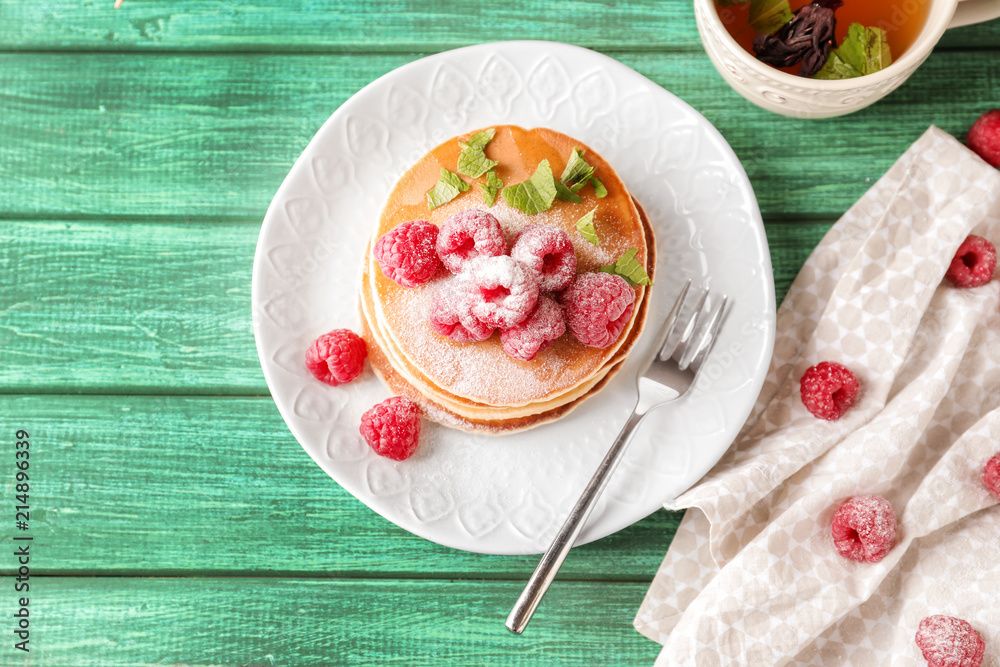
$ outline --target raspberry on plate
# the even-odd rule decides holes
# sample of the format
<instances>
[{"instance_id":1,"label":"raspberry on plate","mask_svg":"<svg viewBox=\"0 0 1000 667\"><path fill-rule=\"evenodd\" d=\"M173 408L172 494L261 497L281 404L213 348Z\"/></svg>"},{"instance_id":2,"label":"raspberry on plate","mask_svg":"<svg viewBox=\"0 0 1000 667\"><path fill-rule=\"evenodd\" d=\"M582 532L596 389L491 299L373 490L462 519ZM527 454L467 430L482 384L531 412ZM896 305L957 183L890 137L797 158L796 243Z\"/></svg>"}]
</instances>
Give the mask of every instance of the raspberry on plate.
<instances>
[{"instance_id":1,"label":"raspberry on plate","mask_svg":"<svg viewBox=\"0 0 1000 667\"><path fill-rule=\"evenodd\" d=\"M1000 452L991 457L986 463L983 476L983 482L989 491L1000 501Z\"/></svg>"},{"instance_id":2,"label":"raspberry on plate","mask_svg":"<svg viewBox=\"0 0 1000 667\"><path fill-rule=\"evenodd\" d=\"M800 389L802 402L811 414L821 419L833 421L842 417L847 410L853 406L859 392L860 384L855 375L846 367L836 362L822 362L807 369L800 381Z\"/></svg>"},{"instance_id":3,"label":"raspberry on plate","mask_svg":"<svg viewBox=\"0 0 1000 667\"><path fill-rule=\"evenodd\" d=\"M635 291L622 277L606 273L584 273L578 275L570 285L560 294L560 301L565 309L568 328L575 338L585 345L598 348L608 347L616 341L630 318L634 307Z\"/></svg>"},{"instance_id":4,"label":"raspberry on plate","mask_svg":"<svg viewBox=\"0 0 1000 667\"><path fill-rule=\"evenodd\" d=\"M1000 109L993 109L985 113L973 124L968 133L966 140L966 145L992 166L1000 168Z\"/></svg>"},{"instance_id":5,"label":"raspberry on plate","mask_svg":"<svg viewBox=\"0 0 1000 667\"><path fill-rule=\"evenodd\" d=\"M468 262L478 257L490 257L504 255L508 249L499 223L493 215L485 211L474 209L468 209L450 216L444 223L437 238L436 251L442 263L453 273L460 273Z\"/></svg>"},{"instance_id":6,"label":"raspberry on plate","mask_svg":"<svg viewBox=\"0 0 1000 667\"><path fill-rule=\"evenodd\" d=\"M305 365L315 378L333 387L350 382L361 374L367 354L366 344L358 335L347 329L337 329L318 337L306 351Z\"/></svg>"},{"instance_id":7,"label":"raspberry on plate","mask_svg":"<svg viewBox=\"0 0 1000 667\"><path fill-rule=\"evenodd\" d=\"M436 244L439 233L438 226L426 221L418 220L403 223L388 231L376 241L373 251L383 273L389 279L404 287L415 287L427 281L436 274L441 265L436 252Z\"/></svg>"},{"instance_id":8,"label":"raspberry on plate","mask_svg":"<svg viewBox=\"0 0 1000 667\"><path fill-rule=\"evenodd\" d=\"M550 346L566 331L565 318L562 308L551 298L540 295L536 308L524 322L500 332L500 338L504 349L511 357L525 361L531 361L542 351Z\"/></svg>"},{"instance_id":9,"label":"raspberry on plate","mask_svg":"<svg viewBox=\"0 0 1000 667\"><path fill-rule=\"evenodd\" d=\"M968 622L959 618L941 615L933 615L923 619L920 623L914 639L929 667L980 667L984 658L985 644L982 638Z\"/></svg>"},{"instance_id":10,"label":"raspberry on plate","mask_svg":"<svg viewBox=\"0 0 1000 667\"><path fill-rule=\"evenodd\" d=\"M421 427L418 406L412 401L403 397L392 397L374 406L362 415L360 429L361 434L374 451L381 456L400 461L412 455L417 448Z\"/></svg>"},{"instance_id":11,"label":"raspberry on plate","mask_svg":"<svg viewBox=\"0 0 1000 667\"><path fill-rule=\"evenodd\" d=\"M543 292L552 292L564 289L572 282L576 272L577 260L573 244L566 232L554 226L542 225L532 225L523 230L516 239L511 250L510 256L537 273L539 277L539 289Z\"/></svg>"},{"instance_id":12,"label":"raspberry on plate","mask_svg":"<svg viewBox=\"0 0 1000 667\"><path fill-rule=\"evenodd\" d=\"M445 336L458 343L476 342L488 339L492 334L495 328L477 320L471 313L471 300L466 298L457 278L444 281L433 295L429 310L429 320L431 328L439 334Z\"/></svg>"},{"instance_id":13,"label":"raspberry on plate","mask_svg":"<svg viewBox=\"0 0 1000 667\"><path fill-rule=\"evenodd\" d=\"M491 257L480 257L469 262L459 278L473 316L481 322L491 327L505 329L524 321L535 307L539 293L536 277L525 267L508 256L502 255Z\"/></svg>"},{"instance_id":14,"label":"raspberry on plate","mask_svg":"<svg viewBox=\"0 0 1000 667\"><path fill-rule=\"evenodd\" d=\"M864 495L854 497L845 502L833 515L831 526L831 532L836 549L841 556L860 562L874 563L882 560L894 544L896 529L896 516L891 504L882 497L875 495Z\"/></svg>"},{"instance_id":15,"label":"raspberry on plate","mask_svg":"<svg viewBox=\"0 0 1000 667\"><path fill-rule=\"evenodd\" d=\"M994 245L988 240L982 237L970 234L959 247L945 275L948 280L958 287L966 288L977 287L988 283L991 279L997 264L997 253Z\"/></svg>"}]
</instances>

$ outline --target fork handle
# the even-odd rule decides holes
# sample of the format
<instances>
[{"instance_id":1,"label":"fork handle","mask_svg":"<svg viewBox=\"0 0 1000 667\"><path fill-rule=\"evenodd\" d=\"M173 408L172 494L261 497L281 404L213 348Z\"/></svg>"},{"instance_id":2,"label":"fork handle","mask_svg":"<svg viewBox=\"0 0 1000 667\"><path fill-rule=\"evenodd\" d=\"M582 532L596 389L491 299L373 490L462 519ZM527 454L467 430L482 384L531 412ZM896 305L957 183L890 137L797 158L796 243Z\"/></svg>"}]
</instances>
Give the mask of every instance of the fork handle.
<instances>
[{"instance_id":1,"label":"fork handle","mask_svg":"<svg viewBox=\"0 0 1000 667\"><path fill-rule=\"evenodd\" d=\"M546 552L545 552L505 622L507 629L516 634L522 633L570 550L576 541L597 501L622 457L636 428L647 412L634 411L629 418Z\"/></svg>"}]
</instances>

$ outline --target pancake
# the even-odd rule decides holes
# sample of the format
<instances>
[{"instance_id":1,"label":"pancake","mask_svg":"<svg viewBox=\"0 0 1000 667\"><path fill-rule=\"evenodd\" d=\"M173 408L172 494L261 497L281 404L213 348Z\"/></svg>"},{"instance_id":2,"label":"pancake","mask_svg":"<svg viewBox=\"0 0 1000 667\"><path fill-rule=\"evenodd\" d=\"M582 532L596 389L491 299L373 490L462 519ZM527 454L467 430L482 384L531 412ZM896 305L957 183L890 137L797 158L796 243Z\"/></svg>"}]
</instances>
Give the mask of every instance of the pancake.
<instances>
[{"instance_id":1,"label":"pancake","mask_svg":"<svg viewBox=\"0 0 1000 667\"><path fill-rule=\"evenodd\" d=\"M520 231L529 225L552 225L564 230L574 244L578 273L597 271L603 265L612 264L630 248L637 248L636 257L652 275L654 241L647 219L610 165L583 144L553 130L497 126L494 138L486 147L486 156L500 162L494 170L506 185L528 179L542 159L548 159L554 174L560 175L574 147L582 149L607 191L607 196L599 199L590 185L580 190L581 204L556 200L549 210L528 216L498 196L492 208L486 205L476 179L472 188L443 205L429 211L425 194L438 180L442 168L455 171L460 149L458 141L472 134L447 141L428 153L400 179L387 201L364 258L361 300L365 338L373 368L392 390L419 403L429 418L466 430L497 433L523 429L558 418L606 384L638 337L645 319L647 287L635 287L636 299L632 315L616 342L604 349L585 346L567 332L530 362L512 358L503 350L498 334L478 343L459 344L434 332L427 322L430 299L439 283L450 274L445 270L426 284L407 289L384 277L371 251L376 240L398 224L412 220L426 220L438 226L456 212L472 208L487 210L499 220L509 248ZM594 224L601 243L597 247L586 241L575 227L576 221L595 208Z\"/></svg>"}]
</instances>

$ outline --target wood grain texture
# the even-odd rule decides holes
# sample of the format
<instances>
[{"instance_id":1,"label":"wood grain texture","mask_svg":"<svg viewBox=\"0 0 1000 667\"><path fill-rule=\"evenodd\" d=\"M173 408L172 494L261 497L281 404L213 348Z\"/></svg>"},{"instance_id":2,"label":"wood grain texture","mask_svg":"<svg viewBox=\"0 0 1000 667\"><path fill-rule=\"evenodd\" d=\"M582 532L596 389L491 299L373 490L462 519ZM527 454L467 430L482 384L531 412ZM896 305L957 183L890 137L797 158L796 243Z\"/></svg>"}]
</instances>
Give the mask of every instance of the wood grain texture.
<instances>
[{"instance_id":1,"label":"wood grain texture","mask_svg":"<svg viewBox=\"0 0 1000 667\"><path fill-rule=\"evenodd\" d=\"M436 545L394 526L344 491L312 461L287 430L270 398L220 398L97 396L0 396L0 433L5 438L22 428L31 434L31 531L36 549L31 568L38 573L140 574L199 573L323 573L330 576L419 577L464 577L525 580L537 563L537 556L501 557L468 553ZM651 581L682 515L660 511L622 532L574 550L559 576L570 579ZM11 521L0 523L0 540L10 543L14 527ZM14 560L0 558L0 575L16 571Z\"/></svg>"},{"instance_id":2,"label":"wood grain texture","mask_svg":"<svg viewBox=\"0 0 1000 667\"><path fill-rule=\"evenodd\" d=\"M555 582L527 631L518 637L504 629L504 620L520 590L521 582L303 580L280 578L32 578L32 620L31 653L25 656L5 642L0 647L0 661L7 665L57 665L61 667L112 667L121 665L250 666L406 665L410 667L450 665L543 666L559 667L649 665L661 648L632 629L631 621L648 587L642 583Z\"/></svg>"},{"instance_id":3,"label":"wood grain texture","mask_svg":"<svg viewBox=\"0 0 1000 667\"><path fill-rule=\"evenodd\" d=\"M769 222L765 224L765 230L771 255L776 297L776 302L780 304L800 269L824 235L836 221L800 221Z\"/></svg>"},{"instance_id":4,"label":"wood grain texture","mask_svg":"<svg viewBox=\"0 0 1000 667\"><path fill-rule=\"evenodd\" d=\"M464 2L441 3L428 0L328 0L290 3L277 0L236 3L220 0L201 2L186 0L166 3L126 0L118 11L106 0L54 0L47 2L8 2L0 15L0 49L158 50L363 51L425 52L442 50L480 42L519 39L543 39L577 44L593 48L640 51L700 50L691 0L632 0L612 3L595 0L576 0L556 3L539 0L514 0L488 6ZM1000 24L994 23L946 32L942 47L988 47L1000 44Z\"/></svg>"},{"instance_id":5,"label":"wood grain texture","mask_svg":"<svg viewBox=\"0 0 1000 667\"><path fill-rule=\"evenodd\" d=\"M250 276L260 222L69 222L0 220L0 394L47 393L267 394L268 390L257 358L251 326ZM827 221L777 221L766 224L779 301L801 265L831 223Z\"/></svg>"},{"instance_id":6,"label":"wood grain texture","mask_svg":"<svg viewBox=\"0 0 1000 667\"><path fill-rule=\"evenodd\" d=\"M116 11L113 0L0 1L0 444L19 428L32 433L32 653L25 655L0 643L0 664L54 667L136 665L650 665L660 649L634 631L630 624L683 514L660 511L609 538L574 549L524 637L510 636L502 623L538 558L486 556L448 549L410 534L372 512L319 469L290 435L267 392L255 353L250 321L250 274L260 221L276 189L316 130L339 105L376 77L424 55L477 42L545 38L604 50L692 104L723 132L750 174L764 213L779 300L822 235L932 122L959 136L987 108L1000 106L1000 22L950 31L916 77L879 105L850 117L821 122L784 119L745 102L723 82L700 49L690 0L517 0L497 5L400 0L127 1ZM0 522L0 540L11 545L13 526ZM0 576L11 576L15 562L0 558Z\"/></svg>"},{"instance_id":7,"label":"wood grain texture","mask_svg":"<svg viewBox=\"0 0 1000 667\"><path fill-rule=\"evenodd\" d=\"M0 346L3 362L0 366L0 392L86 390L113 393L198 391L202 393L267 392L254 347L250 313L250 278L259 224L31 222L0 221Z\"/></svg>"},{"instance_id":8,"label":"wood grain texture","mask_svg":"<svg viewBox=\"0 0 1000 667\"><path fill-rule=\"evenodd\" d=\"M0 54L0 95L5 107L0 123L0 217L192 217L209 220L260 218L288 170L318 128L343 101L376 77L417 57L413 55L252 55ZM994 52L936 52L907 84L878 105L847 117L816 122L779 117L745 102L722 81L702 53L618 54L620 60L691 103L724 134L746 167L766 218L835 219L865 191L932 122L961 137L981 111L1000 105L1000 86L996 85L997 61Z\"/></svg>"}]
</instances>

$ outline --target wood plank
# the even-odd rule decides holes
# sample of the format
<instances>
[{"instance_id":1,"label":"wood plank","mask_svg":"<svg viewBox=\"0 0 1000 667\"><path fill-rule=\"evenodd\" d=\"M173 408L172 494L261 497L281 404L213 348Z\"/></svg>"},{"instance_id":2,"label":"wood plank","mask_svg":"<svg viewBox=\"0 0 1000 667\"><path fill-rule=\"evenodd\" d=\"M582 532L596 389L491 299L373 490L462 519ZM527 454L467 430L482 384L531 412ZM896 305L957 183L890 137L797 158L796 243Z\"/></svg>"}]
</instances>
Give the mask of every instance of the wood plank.
<instances>
[{"instance_id":1,"label":"wood plank","mask_svg":"<svg viewBox=\"0 0 1000 667\"><path fill-rule=\"evenodd\" d=\"M0 121L0 168L5 180L0 192L0 217L181 216L214 219L260 219L287 171L319 126L347 97L378 76L417 56L391 54L316 56L240 55L0 54L0 97L6 106ZM784 119L751 105L727 87L702 54L620 54L621 60L693 104L725 135L749 172L765 217L832 219L852 204L932 122L960 136L982 110L1000 105L1000 87L993 85L995 53L946 51L933 54L908 84L880 104L846 118L814 121Z\"/></svg>"},{"instance_id":2,"label":"wood plank","mask_svg":"<svg viewBox=\"0 0 1000 667\"><path fill-rule=\"evenodd\" d=\"M34 538L33 571L41 573L123 574L218 573L324 573L331 576L526 578L537 563L537 556L501 557L462 552L428 542L395 526L352 497L318 468L288 432L270 398L83 396L0 396L0 430L5 442L20 428L31 435L31 534ZM651 581L682 515L661 511L625 530L574 551L559 576L574 579ZM0 524L0 539L9 544L15 529L11 520ZM14 561L0 558L0 575L17 571Z\"/></svg>"},{"instance_id":3,"label":"wood plank","mask_svg":"<svg viewBox=\"0 0 1000 667\"><path fill-rule=\"evenodd\" d=\"M266 387L255 352L250 315L250 278L259 224L31 222L4 221L0 223L0 342L3 362L0 366L0 386L5 392L83 390L112 393L171 392L228 393L234 391L266 393Z\"/></svg>"},{"instance_id":4,"label":"wood plank","mask_svg":"<svg viewBox=\"0 0 1000 667\"><path fill-rule=\"evenodd\" d=\"M267 390L256 354L251 327L250 277L259 222L69 222L0 220L0 393L70 392L109 393L267 394ZM822 222L776 222L766 225L779 299L830 223Z\"/></svg>"},{"instance_id":5,"label":"wood plank","mask_svg":"<svg viewBox=\"0 0 1000 667\"><path fill-rule=\"evenodd\" d=\"M776 301L780 304L800 269L823 236L836 221L789 222L772 222L764 225L771 256L775 287Z\"/></svg>"},{"instance_id":6,"label":"wood plank","mask_svg":"<svg viewBox=\"0 0 1000 667\"><path fill-rule=\"evenodd\" d=\"M50 0L44 3L7 3L0 26L0 49L174 50L351 51L437 51L480 42L519 39L542 39L566 42L601 49L655 51L700 49L690 0L633 0L611 3L594 0L575 0L569 3L546 3L535 0L512 0L484 11L475 3L442 3L427 1L314 0L307 3L290 3L274 0L242 3L178 1L166 3L126 0L118 11L103 0ZM942 47L996 47L1000 42L1000 24L994 23L947 32Z\"/></svg>"},{"instance_id":7,"label":"wood plank","mask_svg":"<svg viewBox=\"0 0 1000 667\"><path fill-rule=\"evenodd\" d=\"M559 666L652 664L661 647L633 630L631 623L648 586L644 583L556 582L526 632L518 637L507 632L503 623L522 586L522 582L309 580L258 578L31 578L30 654L24 656L7 641L0 648L0 660L9 665L58 665L62 667L111 667L119 665L387 665L533 665Z\"/></svg>"}]
</instances>

